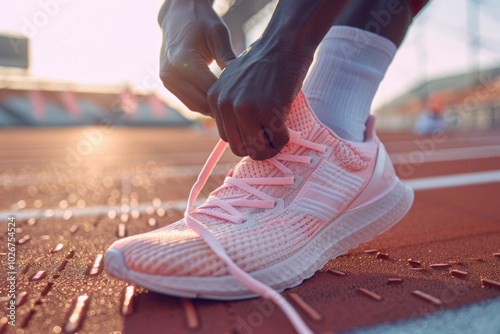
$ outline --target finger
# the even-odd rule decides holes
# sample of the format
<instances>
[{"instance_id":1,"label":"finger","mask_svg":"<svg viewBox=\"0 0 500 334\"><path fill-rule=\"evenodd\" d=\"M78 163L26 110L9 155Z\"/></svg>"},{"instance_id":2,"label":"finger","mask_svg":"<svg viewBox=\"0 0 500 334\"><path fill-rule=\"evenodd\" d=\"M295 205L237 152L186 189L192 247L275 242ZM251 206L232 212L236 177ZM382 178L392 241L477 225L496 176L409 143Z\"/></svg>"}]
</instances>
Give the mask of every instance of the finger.
<instances>
[{"instance_id":1,"label":"finger","mask_svg":"<svg viewBox=\"0 0 500 334\"><path fill-rule=\"evenodd\" d=\"M165 66L164 74L172 77L170 81L171 86L177 85L176 79L182 79L197 87L206 95L210 87L217 81L217 77L210 71L205 59L201 56L197 50L185 50L183 53L172 56L172 61Z\"/></svg>"},{"instance_id":2,"label":"finger","mask_svg":"<svg viewBox=\"0 0 500 334\"><path fill-rule=\"evenodd\" d=\"M211 111L214 118L216 122L217 127L219 134L220 137L223 141L228 142L228 138L225 131L222 118L219 110L211 108Z\"/></svg>"},{"instance_id":3,"label":"finger","mask_svg":"<svg viewBox=\"0 0 500 334\"><path fill-rule=\"evenodd\" d=\"M272 129L268 127L262 126L263 134L268 144L267 146L268 150L267 154L273 156L279 153L283 148L289 141L289 137L288 128L284 126L278 131Z\"/></svg>"},{"instance_id":4,"label":"finger","mask_svg":"<svg viewBox=\"0 0 500 334\"><path fill-rule=\"evenodd\" d=\"M211 35L216 37L211 39L210 40L211 54L212 54L220 69L223 70L230 62L236 58L236 56L232 48L229 31L225 25L222 22L221 24L214 26L215 34Z\"/></svg>"},{"instance_id":5,"label":"finger","mask_svg":"<svg viewBox=\"0 0 500 334\"><path fill-rule=\"evenodd\" d=\"M237 113L239 120L239 124L244 124L245 126L241 128L241 136L249 156L255 160L263 160L268 159L278 154L284 146L288 143L289 139L288 129L285 122L286 117L285 112L274 109L270 111L261 110L261 112L254 112L262 108L255 105L247 105L247 113Z\"/></svg>"},{"instance_id":6,"label":"finger","mask_svg":"<svg viewBox=\"0 0 500 334\"><path fill-rule=\"evenodd\" d=\"M245 127L241 134L248 156L255 160L265 160L273 157L278 154L288 141L288 137L287 134L283 134L278 137L275 133L269 131L269 129L264 127L259 123L253 124L249 124L245 123Z\"/></svg>"},{"instance_id":7,"label":"finger","mask_svg":"<svg viewBox=\"0 0 500 334\"><path fill-rule=\"evenodd\" d=\"M160 74L161 79L165 87L184 103L190 110L199 112L205 115L211 115L207 99L207 91L202 89L197 85L197 81L199 78L194 77L188 72L178 70L179 64L175 65L167 61L162 67ZM216 79L214 75L212 78L204 79L210 82L209 84L215 83Z\"/></svg>"},{"instance_id":8,"label":"finger","mask_svg":"<svg viewBox=\"0 0 500 334\"><path fill-rule=\"evenodd\" d=\"M222 118L219 108L219 102L218 104L219 96L218 86L216 82L209 90L207 94L207 99L210 111L216 122L220 138L224 141L228 142L227 136L224 129Z\"/></svg>"},{"instance_id":9,"label":"finger","mask_svg":"<svg viewBox=\"0 0 500 334\"><path fill-rule=\"evenodd\" d=\"M290 105L285 105L282 109L273 108L272 111L265 115L265 118L261 118L260 121L266 137L269 142L271 147L275 150L280 150L288 143L290 138L286 121L287 116L291 107L291 103Z\"/></svg>"},{"instance_id":10,"label":"finger","mask_svg":"<svg viewBox=\"0 0 500 334\"><path fill-rule=\"evenodd\" d=\"M227 103L219 103L219 108L222 120L224 130L227 137L227 142L228 142L233 153L238 156L242 157L247 155L246 148L241 137L240 130L236 121L234 117L234 112L231 104Z\"/></svg>"},{"instance_id":11,"label":"finger","mask_svg":"<svg viewBox=\"0 0 500 334\"><path fill-rule=\"evenodd\" d=\"M193 87L192 83L179 80L179 83L175 87L166 87L171 92L188 108L192 111L200 113L207 116L212 116L211 110L208 104L206 96L198 87Z\"/></svg>"},{"instance_id":12,"label":"finger","mask_svg":"<svg viewBox=\"0 0 500 334\"><path fill-rule=\"evenodd\" d=\"M257 157L256 155L255 160L261 160L268 159L278 154L289 141L289 136L288 129L281 113L277 112L277 113L272 112L267 114L266 114L258 121L259 129L258 128L259 142L263 144L264 149L259 151ZM258 132L255 129L252 131Z\"/></svg>"},{"instance_id":13,"label":"finger","mask_svg":"<svg viewBox=\"0 0 500 334\"><path fill-rule=\"evenodd\" d=\"M247 154L249 157L255 160L264 160L269 158L273 156L270 150L269 144L265 137L264 132L259 122L252 119L244 122L245 126L241 128L241 137L245 146Z\"/></svg>"},{"instance_id":14,"label":"finger","mask_svg":"<svg viewBox=\"0 0 500 334\"><path fill-rule=\"evenodd\" d=\"M189 77L189 80L193 82L206 96L211 86L216 82L218 78L212 73L207 64L205 60L199 55L196 55L192 60L192 65L195 70L195 75Z\"/></svg>"}]
</instances>

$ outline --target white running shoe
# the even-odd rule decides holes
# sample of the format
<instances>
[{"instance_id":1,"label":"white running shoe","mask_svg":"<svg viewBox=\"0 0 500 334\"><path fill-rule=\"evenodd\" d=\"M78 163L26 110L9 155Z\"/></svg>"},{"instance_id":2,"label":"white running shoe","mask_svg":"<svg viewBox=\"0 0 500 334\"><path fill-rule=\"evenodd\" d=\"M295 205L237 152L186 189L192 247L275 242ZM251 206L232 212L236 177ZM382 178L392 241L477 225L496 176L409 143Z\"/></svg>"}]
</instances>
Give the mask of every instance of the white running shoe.
<instances>
[{"instance_id":1,"label":"white running shoe","mask_svg":"<svg viewBox=\"0 0 500 334\"><path fill-rule=\"evenodd\" d=\"M391 227L405 215L412 205L413 191L396 177L391 161L384 147L374 133L374 117L368 119L365 141L361 143L346 141L338 137L317 119L301 91L293 105L287 120L291 140L278 155L265 161L254 161L246 156L227 176L223 185L213 192L206 203L195 209L190 208L227 144L221 141L213 152L192 191L185 219L151 232L118 240L108 249L105 259L106 270L110 275L155 291L176 296L227 300L248 298L260 295L274 300L291 319L299 332L307 332L307 327L303 327L293 310L275 290L280 291L295 286L310 277L330 260L367 241Z\"/></svg>"}]
</instances>

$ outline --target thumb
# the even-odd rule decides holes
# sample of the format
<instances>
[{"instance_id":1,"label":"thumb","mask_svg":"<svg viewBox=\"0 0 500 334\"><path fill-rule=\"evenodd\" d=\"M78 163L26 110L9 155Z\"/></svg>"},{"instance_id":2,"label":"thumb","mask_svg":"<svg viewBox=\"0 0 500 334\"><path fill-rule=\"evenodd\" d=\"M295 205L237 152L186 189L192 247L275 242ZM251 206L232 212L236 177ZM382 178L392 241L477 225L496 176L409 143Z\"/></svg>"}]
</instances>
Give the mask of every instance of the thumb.
<instances>
[{"instance_id":1,"label":"thumb","mask_svg":"<svg viewBox=\"0 0 500 334\"><path fill-rule=\"evenodd\" d=\"M228 50L218 50L215 56L215 59L220 69L223 70L229 65L229 63L233 61L236 57L234 53L230 47L229 48Z\"/></svg>"},{"instance_id":2,"label":"thumb","mask_svg":"<svg viewBox=\"0 0 500 334\"><path fill-rule=\"evenodd\" d=\"M230 38L228 34L223 34L225 35L220 37L215 46L214 51L214 58L218 65L221 70L224 70L230 62L231 62L237 57L233 51L231 44Z\"/></svg>"}]
</instances>

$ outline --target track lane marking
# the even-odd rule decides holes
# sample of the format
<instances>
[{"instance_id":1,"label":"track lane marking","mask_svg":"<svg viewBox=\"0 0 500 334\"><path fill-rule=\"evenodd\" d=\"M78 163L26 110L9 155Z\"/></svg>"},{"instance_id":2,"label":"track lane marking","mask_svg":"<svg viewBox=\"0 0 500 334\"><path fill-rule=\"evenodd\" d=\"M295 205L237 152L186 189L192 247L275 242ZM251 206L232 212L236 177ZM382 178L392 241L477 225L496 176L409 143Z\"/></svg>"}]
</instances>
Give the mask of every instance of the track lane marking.
<instances>
[{"instance_id":1,"label":"track lane marking","mask_svg":"<svg viewBox=\"0 0 500 334\"><path fill-rule=\"evenodd\" d=\"M450 161L469 160L485 158L493 158L500 157L500 145L485 146L435 150L427 152L421 150L414 150L410 152L398 153L389 154L393 164L398 166L405 165L410 165L417 166L425 163ZM191 177L197 177L203 166L194 164L184 166L174 165L163 167L154 168L151 173L156 179L165 179L182 176ZM6 181L13 182L18 186L31 185L39 181L37 175L33 175L30 177L20 177L0 176L0 185ZM237 164L237 162L232 163L227 163L217 166L213 174L218 176L226 174L229 170ZM54 182L60 180L56 175L44 175L43 182ZM120 175L115 175L114 179L120 179L134 176L135 172L127 172ZM66 177L79 177L75 174L63 175Z\"/></svg>"},{"instance_id":2,"label":"track lane marking","mask_svg":"<svg viewBox=\"0 0 500 334\"><path fill-rule=\"evenodd\" d=\"M423 155L423 160L419 160L418 163L463 160L494 157L500 157L500 145L488 145L484 146L478 146L425 150L427 149L416 148L410 151L402 152L397 152L389 154L394 164L404 164L411 160L415 160L417 154ZM189 159L187 158L208 156L211 151L196 151L198 152L148 153L134 153L134 156L137 160L146 159L158 161L167 161L169 162ZM41 163L51 161L43 157L6 159L5 157L0 162L0 166L5 165L10 165L13 163ZM111 156L107 153L101 153L84 157L87 161L98 160ZM116 155L116 157L121 158L125 157L129 154ZM56 156L52 161L59 161Z\"/></svg>"},{"instance_id":3,"label":"track lane marking","mask_svg":"<svg viewBox=\"0 0 500 334\"><path fill-rule=\"evenodd\" d=\"M422 190L436 189L454 187L483 184L500 182L500 170L495 170L491 171L460 174L442 176L428 177L404 180L404 183L417 191Z\"/></svg>"},{"instance_id":4,"label":"track lane marking","mask_svg":"<svg viewBox=\"0 0 500 334\"><path fill-rule=\"evenodd\" d=\"M500 157L500 145L490 145L488 146L483 146L432 150L427 151L420 149L416 149L409 152L405 152L389 154L392 161L395 165L404 164L419 164L431 162L458 161L456 160L467 160L483 158L489 158Z\"/></svg>"},{"instance_id":5,"label":"track lane marking","mask_svg":"<svg viewBox=\"0 0 500 334\"><path fill-rule=\"evenodd\" d=\"M412 179L404 181L405 184L413 188L415 191L472 185L492 183L500 182L500 170L495 170L491 171L432 177ZM121 213L121 205L115 205L113 206L98 206L83 208L76 207L63 209L29 210L0 212L0 221L5 221L10 216L14 215L18 219L41 218L63 218L66 211L71 211L73 216L96 216L105 215L111 210ZM176 201L169 201L154 209L162 208L166 211L172 210L183 211L186 209L186 200L178 200ZM152 205L152 203L140 203L138 206L133 208L141 213L146 213L147 207ZM194 204L197 206L203 204L206 199L200 199Z\"/></svg>"}]
</instances>

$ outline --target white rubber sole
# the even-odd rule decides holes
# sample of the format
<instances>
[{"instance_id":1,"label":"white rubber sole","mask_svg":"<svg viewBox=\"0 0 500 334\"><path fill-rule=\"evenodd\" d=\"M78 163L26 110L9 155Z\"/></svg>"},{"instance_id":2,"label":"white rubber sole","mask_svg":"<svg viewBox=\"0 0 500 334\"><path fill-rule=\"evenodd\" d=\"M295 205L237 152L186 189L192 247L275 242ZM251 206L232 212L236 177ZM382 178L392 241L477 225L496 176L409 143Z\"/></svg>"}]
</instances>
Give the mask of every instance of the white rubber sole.
<instances>
[{"instance_id":1,"label":"white rubber sole","mask_svg":"<svg viewBox=\"0 0 500 334\"><path fill-rule=\"evenodd\" d=\"M319 270L330 260L339 256L382 233L394 225L405 216L413 202L414 194L411 188L398 181L395 186L388 194L376 201L362 208L342 214L324 228L304 247L297 253L285 260L258 271L251 273L253 277L278 291L296 286ZM126 265L122 254L118 250L110 249L105 256L105 269L111 275L120 279L160 293L182 297L224 300L237 300L256 297L258 296L242 285L231 275L219 277L194 277L166 276L146 274L129 269Z\"/></svg>"}]
</instances>

